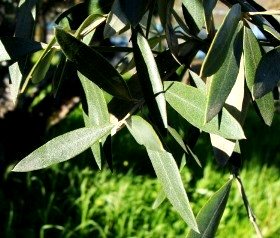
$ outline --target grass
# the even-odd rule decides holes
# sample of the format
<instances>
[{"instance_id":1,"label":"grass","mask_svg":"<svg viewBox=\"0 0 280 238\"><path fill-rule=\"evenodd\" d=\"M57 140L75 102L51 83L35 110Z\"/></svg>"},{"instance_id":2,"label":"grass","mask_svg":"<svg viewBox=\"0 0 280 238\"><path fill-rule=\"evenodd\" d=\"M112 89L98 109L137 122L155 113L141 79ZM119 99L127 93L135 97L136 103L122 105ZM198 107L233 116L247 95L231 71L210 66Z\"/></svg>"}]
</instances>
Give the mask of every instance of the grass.
<instances>
[{"instance_id":1,"label":"grass","mask_svg":"<svg viewBox=\"0 0 280 238\"><path fill-rule=\"evenodd\" d=\"M119 161L114 161L116 170L112 173L105 167L102 171L98 171L90 154L86 153L68 162L59 164L45 170L20 174L7 172L3 178L0 194L0 212L3 222L0 223L0 237L16 238L49 237L106 237L110 238L135 237L139 238L160 237L166 238L181 237L186 237L188 230L187 226L166 200L158 209L153 210L152 205L160 189L159 185L151 170L149 162L144 163L146 156L141 147L136 147L125 132L113 144L118 148L124 139L131 141L126 146L125 153L121 153L121 147L115 154ZM280 206L279 139L279 123L280 119L278 114L272 127L264 138L261 133L268 128L263 128L254 116L247 118L251 128L258 128L258 131L247 128L248 144L244 154L246 159L241 174L248 198L256 215L259 224L265 237L280 237ZM182 173L183 180L190 198L195 215L214 192L225 183L229 175L227 171L218 168L211 162L212 158L211 152L205 145L206 137L197 144L196 151L200 158L207 157L204 162L205 166L203 170L185 168ZM226 209L221 221L216 237L256 237L252 226L249 221L244 207L236 186L233 186ZM60 132L63 128L77 126L77 122L72 125L73 119L80 120L75 111L71 118L64 123ZM254 137L262 138L262 140L249 140ZM56 133L51 131L50 136ZM133 160L138 161L133 165Z\"/></svg>"}]
</instances>

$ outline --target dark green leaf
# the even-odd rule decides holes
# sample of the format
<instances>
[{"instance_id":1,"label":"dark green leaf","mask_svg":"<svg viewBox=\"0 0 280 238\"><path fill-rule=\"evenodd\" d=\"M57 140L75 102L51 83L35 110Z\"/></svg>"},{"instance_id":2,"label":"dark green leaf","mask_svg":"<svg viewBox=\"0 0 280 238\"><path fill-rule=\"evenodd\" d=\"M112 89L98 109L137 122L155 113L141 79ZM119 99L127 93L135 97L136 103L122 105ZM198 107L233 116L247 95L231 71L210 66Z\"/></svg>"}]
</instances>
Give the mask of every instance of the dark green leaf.
<instances>
[{"instance_id":1,"label":"dark green leaf","mask_svg":"<svg viewBox=\"0 0 280 238\"><path fill-rule=\"evenodd\" d=\"M55 33L57 41L58 42L67 58L75 64L77 68L82 74L95 83L101 88L114 96L118 97L125 100L132 100L127 86L124 80L114 67L100 54L72 36L61 29L56 28Z\"/></svg>"},{"instance_id":2,"label":"dark green leaf","mask_svg":"<svg viewBox=\"0 0 280 238\"><path fill-rule=\"evenodd\" d=\"M65 161L72 158L77 155L84 151L103 137L110 133L113 126L108 124L98 127L100 128L82 128L66 133L55 138L51 140L34 151L22 160L14 167L13 172L24 172L36 170L48 167L54 164Z\"/></svg>"},{"instance_id":3,"label":"dark green leaf","mask_svg":"<svg viewBox=\"0 0 280 238\"><path fill-rule=\"evenodd\" d=\"M196 25L198 31L201 30L204 25L205 22L204 15L203 0L183 0L182 2L183 4L186 8L190 16Z\"/></svg>"},{"instance_id":4,"label":"dark green leaf","mask_svg":"<svg viewBox=\"0 0 280 238\"><path fill-rule=\"evenodd\" d=\"M39 42L37 42L23 38L15 37L1 37L0 40L0 61L11 60L16 60L23 56L40 50L43 49L43 44Z\"/></svg>"},{"instance_id":5,"label":"dark green leaf","mask_svg":"<svg viewBox=\"0 0 280 238\"><path fill-rule=\"evenodd\" d=\"M208 32L210 31L212 19L213 19L213 15L212 13L217 3L217 0L203 0L203 4L205 16L206 25Z\"/></svg>"},{"instance_id":6,"label":"dark green leaf","mask_svg":"<svg viewBox=\"0 0 280 238\"><path fill-rule=\"evenodd\" d=\"M164 86L166 90L166 99L169 104L183 117L190 123L196 127L206 132L216 134L229 139L244 139L245 137L243 130L239 123L235 119L226 109L223 108L221 118L216 117L212 119L209 123L204 124L204 114L206 107L206 95L202 91L198 89L184 84L179 82L165 82Z\"/></svg>"},{"instance_id":7,"label":"dark green leaf","mask_svg":"<svg viewBox=\"0 0 280 238\"><path fill-rule=\"evenodd\" d=\"M203 63L201 70L201 76L210 76L217 72L222 65L231 50L230 47L233 38L236 33L236 29L241 18L241 8L239 4L233 5L225 18L220 28L216 34L214 39L211 44L210 48Z\"/></svg>"},{"instance_id":8,"label":"dark green leaf","mask_svg":"<svg viewBox=\"0 0 280 238\"><path fill-rule=\"evenodd\" d=\"M36 6L37 0L20 0L18 5L17 16L17 22L15 32L15 36L18 37L29 39L32 37L34 31L34 27L36 16Z\"/></svg>"},{"instance_id":9,"label":"dark green leaf","mask_svg":"<svg viewBox=\"0 0 280 238\"><path fill-rule=\"evenodd\" d=\"M246 78L247 85L251 93L253 92L253 88L256 76L256 73L257 69L262 57L262 54L261 49L257 40L255 36L250 28L244 27L244 42L243 40L244 48L244 58L245 62L244 63ZM256 99L256 103L259 109L261 115L267 125L271 125L273 119L275 107L274 109L274 101L272 91L264 96L258 99Z\"/></svg>"},{"instance_id":10,"label":"dark green leaf","mask_svg":"<svg viewBox=\"0 0 280 238\"><path fill-rule=\"evenodd\" d=\"M190 231L190 232L187 237L188 238L203 238L210 237L208 238L214 237L225 208L227 202L231 187L232 182L232 178L212 196L203 207L198 214L197 219L198 226L199 228L200 234L199 234L194 231Z\"/></svg>"},{"instance_id":11,"label":"dark green leaf","mask_svg":"<svg viewBox=\"0 0 280 238\"><path fill-rule=\"evenodd\" d=\"M124 13L132 26L132 27L136 27L141 20L148 8L151 1L149 0L119 0L120 2L121 7Z\"/></svg>"},{"instance_id":12,"label":"dark green leaf","mask_svg":"<svg viewBox=\"0 0 280 238\"><path fill-rule=\"evenodd\" d=\"M218 71L211 77L207 83L209 82L207 94L207 102L205 114L205 121L208 122L218 114L222 108L236 81L239 71L240 63L242 52L242 37L243 33L242 28L242 21L235 30L233 35L229 46L226 53L223 54L226 56Z\"/></svg>"},{"instance_id":13,"label":"dark green leaf","mask_svg":"<svg viewBox=\"0 0 280 238\"><path fill-rule=\"evenodd\" d=\"M116 0L114 3L110 12L107 19L103 34L104 36L104 38L109 38L113 36L117 33L124 29L125 27L129 25L129 23L126 17L121 8L120 4L120 0Z\"/></svg>"},{"instance_id":14,"label":"dark green leaf","mask_svg":"<svg viewBox=\"0 0 280 238\"><path fill-rule=\"evenodd\" d=\"M262 58L259 64L256 72L256 76L255 83L253 87L253 94L255 98L260 98L262 97L273 90L277 85L280 80L280 67L275 66L280 62L280 46L279 46L265 54Z\"/></svg>"},{"instance_id":15,"label":"dark green leaf","mask_svg":"<svg viewBox=\"0 0 280 238\"><path fill-rule=\"evenodd\" d=\"M132 38L132 42L134 50L134 56L138 77L140 81L145 99L149 109L150 113L158 125L162 128L167 128L167 120L166 103L163 91L163 86L153 54L151 50L148 42L144 36L136 30L133 30Z\"/></svg>"},{"instance_id":16,"label":"dark green leaf","mask_svg":"<svg viewBox=\"0 0 280 238\"><path fill-rule=\"evenodd\" d=\"M166 13L167 9L167 5L169 1L167 0L157 0L158 10L159 15L161 22L162 26L165 26L166 24L166 17L167 17Z\"/></svg>"},{"instance_id":17,"label":"dark green leaf","mask_svg":"<svg viewBox=\"0 0 280 238\"><path fill-rule=\"evenodd\" d=\"M89 0L88 10L89 14L107 14L110 10L113 4L114 0Z\"/></svg>"}]
</instances>

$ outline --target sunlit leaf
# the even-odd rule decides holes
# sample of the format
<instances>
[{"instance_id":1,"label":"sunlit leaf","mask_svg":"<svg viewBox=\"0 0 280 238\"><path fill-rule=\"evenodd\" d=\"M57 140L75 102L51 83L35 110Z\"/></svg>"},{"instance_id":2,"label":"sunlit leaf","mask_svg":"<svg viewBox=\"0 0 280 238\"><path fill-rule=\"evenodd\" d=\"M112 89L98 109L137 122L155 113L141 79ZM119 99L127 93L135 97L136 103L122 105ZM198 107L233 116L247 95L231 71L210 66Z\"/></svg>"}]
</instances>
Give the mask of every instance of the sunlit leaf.
<instances>
[{"instance_id":1,"label":"sunlit leaf","mask_svg":"<svg viewBox=\"0 0 280 238\"><path fill-rule=\"evenodd\" d=\"M204 15L203 0L183 0L182 2L185 7L186 7L188 14L189 18L195 23L198 31L201 30L204 25L205 22Z\"/></svg>"},{"instance_id":2,"label":"sunlit leaf","mask_svg":"<svg viewBox=\"0 0 280 238\"><path fill-rule=\"evenodd\" d=\"M179 170L175 161L172 155L163 149L161 142L156 133L151 125L142 118L138 116L132 116L126 123L127 127L134 138L140 145L144 145L146 148L154 169L159 180L167 197L176 210L182 217L189 226L193 229L197 231L197 225L192 211L190 206L189 201L182 182Z\"/></svg>"},{"instance_id":3,"label":"sunlit leaf","mask_svg":"<svg viewBox=\"0 0 280 238\"><path fill-rule=\"evenodd\" d=\"M147 10L149 5L151 1L149 0L119 0L120 2L121 8L132 26L132 27L136 27L144 15Z\"/></svg>"},{"instance_id":4,"label":"sunlit leaf","mask_svg":"<svg viewBox=\"0 0 280 238\"><path fill-rule=\"evenodd\" d=\"M158 178L168 199L175 209L181 216L184 220L190 227L192 229L198 232L197 224L195 219L186 193L184 188L178 168L172 154L165 151L156 151L147 149L148 154Z\"/></svg>"},{"instance_id":5,"label":"sunlit leaf","mask_svg":"<svg viewBox=\"0 0 280 238\"><path fill-rule=\"evenodd\" d=\"M72 36L61 29L56 28L55 33L57 41L61 45L62 50L69 60L73 62L77 68L82 74L95 83L101 88L114 96L118 97L125 100L131 100L130 94L127 86L124 80L114 67L100 54Z\"/></svg>"},{"instance_id":6,"label":"sunlit leaf","mask_svg":"<svg viewBox=\"0 0 280 238\"><path fill-rule=\"evenodd\" d=\"M221 26L215 36L212 42L209 50L202 65L201 72L201 76L210 76L217 72L229 54L232 50L230 46L234 37L239 22L241 18L241 8L239 4L234 4L231 8L229 12L225 18Z\"/></svg>"},{"instance_id":7,"label":"sunlit leaf","mask_svg":"<svg viewBox=\"0 0 280 238\"><path fill-rule=\"evenodd\" d=\"M16 60L25 55L38 51L42 49L44 45L43 43L33 41L28 39L16 37L1 37L0 40L0 61L11 60Z\"/></svg>"},{"instance_id":8,"label":"sunlit leaf","mask_svg":"<svg viewBox=\"0 0 280 238\"><path fill-rule=\"evenodd\" d=\"M255 83L253 87L253 94L255 98L260 98L273 90L277 85L280 80L280 67L276 67L275 63L276 64L280 62L280 46L278 46L264 55L261 60L259 64L256 72L256 76Z\"/></svg>"},{"instance_id":9,"label":"sunlit leaf","mask_svg":"<svg viewBox=\"0 0 280 238\"><path fill-rule=\"evenodd\" d=\"M244 57L245 63L244 63L246 78L247 85L251 93L253 93L253 88L256 77L256 73L257 69L262 57L262 54L261 49L257 40L255 36L250 28L244 27L244 42L243 40L244 48ZM274 109L274 101L272 92L267 93L267 94L260 98L255 100L261 115L267 125L271 125L273 119L275 107Z\"/></svg>"},{"instance_id":10,"label":"sunlit leaf","mask_svg":"<svg viewBox=\"0 0 280 238\"><path fill-rule=\"evenodd\" d=\"M111 10L108 16L104 30L103 35L104 33L104 38L109 38L113 36L117 33L121 31L123 29L129 24L128 20L122 10L120 4L120 0L115 0Z\"/></svg>"},{"instance_id":11,"label":"sunlit leaf","mask_svg":"<svg viewBox=\"0 0 280 238\"><path fill-rule=\"evenodd\" d=\"M167 119L166 104L165 97L163 91L163 86L153 54L151 50L148 42L144 36L139 32L137 30L133 30L132 40L134 51L134 56L138 77L140 81L145 99L149 109L149 111L155 120L156 120L160 127L167 128Z\"/></svg>"},{"instance_id":12,"label":"sunlit leaf","mask_svg":"<svg viewBox=\"0 0 280 238\"><path fill-rule=\"evenodd\" d=\"M151 125L142 118L138 116L132 116L128 121L127 119L126 125L130 132L131 133L138 144L143 145L148 149L150 149L156 151L162 151L164 150L160 140L158 136L154 130Z\"/></svg>"},{"instance_id":13,"label":"sunlit leaf","mask_svg":"<svg viewBox=\"0 0 280 238\"><path fill-rule=\"evenodd\" d=\"M222 110L221 118L216 117L212 119L209 123L204 124L204 114L206 107L206 97L205 93L198 89L184 84L179 82L165 82L164 85L166 92L166 99L169 104L183 117L190 123L196 127L206 132L216 134L228 139L244 139L245 137L242 127L240 125L232 115L225 109Z\"/></svg>"},{"instance_id":14,"label":"sunlit leaf","mask_svg":"<svg viewBox=\"0 0 280 238\"><path fill-rule=\"evenodd\" d=\"M65 161L70 159L74 157L84 151L103 137L110 133L113 126L108 124L98 127L100 128L82 128L66 133L55 138L51 140L34 151L22 160L14 167L13 172L24 172L36 170L45 168L57 163Z\"/></svg>"},{"instance_id":15,"label":"sunlit leaf","mask_svg":"<svg viewBox=\"0 0 280 238\"><path fill-rule=\"evenodd\" d=\"M242 51L242 37L243 33L242 28L242 22L236 28L231 40L228 50L225 54L226 56L218 71L208 79L207 84L207 102L205 114L205 121L208 122L218 114L224 105L224 104L234 85L238 75Z\"/></svg>"},{"instance_id":16,"label":"sunlit leaf","mask_svg":"<svg viewBox=\"0 0 280 238\"><path fill-rule=\"evenodd\" d=\"M225 209L229 195L231 187L232 182L232 178L212 196L203 207L200 211L197 216L197 221L200 234L199 234L194 231L190 231L190 232L187 237L188 238L199 238L214 237L220 221Z\"/></svg>"}]
</instances>

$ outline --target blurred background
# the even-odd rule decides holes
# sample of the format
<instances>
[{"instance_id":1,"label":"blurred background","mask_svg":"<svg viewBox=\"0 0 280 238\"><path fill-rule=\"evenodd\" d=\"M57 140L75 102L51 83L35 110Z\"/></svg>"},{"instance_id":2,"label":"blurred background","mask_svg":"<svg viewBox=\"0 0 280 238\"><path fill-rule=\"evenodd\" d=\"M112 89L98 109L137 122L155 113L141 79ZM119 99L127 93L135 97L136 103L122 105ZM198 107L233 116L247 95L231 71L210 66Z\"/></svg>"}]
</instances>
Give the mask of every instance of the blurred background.
<instances>
[{"instance_id":1,"label":"blurred background","mask_svg":"<svg viewBox=\"0 0 280 238\"><path fill-rule=\"evenodd\" d=\"M157 237L185 237L188 231L186 224L166 201L157 209L153 210L152 205L158 194L160 188L144 148L139 146L124 128L112 141L113 165L113 173L104 162L103 170L99 171L89 150L67 162L56 165L44 170L27 173L14 173L10 172L14 164L36 148L57 135L83 126L80 99L80 85L76 79L67 75L56 98L51 93L51 83L58 60L54 59L46 79L38 85L30 87L28 91L20 96L17 105L12 102L10 93L8 67L13 62L1 62L0 67L0 212L2 220L0 224L0 237L41 237ZM241 174L248 197L263 233L265 237L280 237L280 126L280 115L277 109L271 128L266 126L251 107L245 123L245 133L248 139L241 143L242 157L242 169ZM229 176L229 170L218 166L214 158L209 137L202 132L194 151L204 167L199 167L187 156L187 165L182 172L182 177L193 208L196 214L214 192L224 184ZM255 237L254 230L247 217L246 211L236 187L233 186L227 206L217 233L217 237ZM37 41L48 42L53 30L54 21L58 15L71 6L83 1L67 1L39 0L38 5L38 16L34 36ZM18 1L2 0L0 4L0 37L13 36L16 22L16 13ZM221 22L227 11L226 7L219 3L214 11L217 27ZM257 1L269 9L280 9L279 0ZM116 39L104 41L97 37L96 44L115 44ZM34 54L29 57L27 64L31 66L39 56ZM182 125L182 130L186 129L182 118L175 118L171 111L171 116ZM175 143L170 142L174 151L180 150ZM109 54L105 56L113 61L115 56Z\"/></svg>"}]
</instances>

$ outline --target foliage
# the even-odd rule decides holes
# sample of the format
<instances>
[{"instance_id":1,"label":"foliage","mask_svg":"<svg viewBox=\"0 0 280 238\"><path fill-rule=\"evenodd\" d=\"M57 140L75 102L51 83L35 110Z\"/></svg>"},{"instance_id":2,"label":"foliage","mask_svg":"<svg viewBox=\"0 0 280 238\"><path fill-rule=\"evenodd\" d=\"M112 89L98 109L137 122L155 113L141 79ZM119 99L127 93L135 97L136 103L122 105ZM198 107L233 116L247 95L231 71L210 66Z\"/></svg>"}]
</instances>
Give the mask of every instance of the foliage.
<instances>
[{"instance_id":1,"label":"foliage","mask_svg":"<svg viewBox=\"0 0 280 238\"><path fill-rule=\"evenodd\" d=\"M19 60L10 66L13 102L17 100L18 91L24 92L31 83L40 83L48 72L53 56L59 55L62 66L57 69L59 77L54 77L53 92L67 90L59 87L68 67L74 69L72 77L79 78L82 84L84 93L82 101L85 127L68 132L52 139L21 160L14 168L14 172L23 172L41 169L74 157L90 147L100 169L103 157L112 168L111 141L125 126L139 145L144 146L164 192L167 198L191 229L189 237L213 236L221 219L231 188L230 184L234 181L238 184L245 207L259 237L262 236L249 203L241 180L239 176L240 142L246 138L243 127L250 104L257 105L256 110L268 126L272 124L274 113L274 100L272 92L276 89L279 81L279 69L271 64L279 61L280 22L272 15L280 13L276 11L266 11L252 0L247 2L236 0L218 1L228 6L229 10L221 26L216 30L212 13L217 1L204 1L200 0L180 1L180 9L173 10L175 1L133 1L117 0L108 2L105 9L101 1L94 0L73 6L61 14L57 19L53 39L47 44L33 42L32 35L36 13L35 9L36 1L20 1L18 9L15 37L0 39L1 60ZM178 165L184 150L200 164L192 149L197 141L198 136L192 137L192 131L209 133L215 156L220 165L227 166L232 174L230 181L224 180L225 185L208 201L195 218L182 181ZM132 45L127 47L95 46L94 39L99 29L104 33L102 39L125 34L131 41ZM26 75L24 68L27 54L44 48L40 57ZM200 50L206 54L199 76L192 71L192 63ZM105 56L103 52L111 52L126 53L114 67ZM182 147L181 155L173 151L168 142L172 136ZM173 122L174 111L185 119L183 128L177 123ZM155 24L159 17L163 31L160 32ZM263 34L263 38L257 38L254 28ZM183 138L176 131L183 130ZM87 14L81 14L86 8Z\"/></svg>"}]
</instances>

